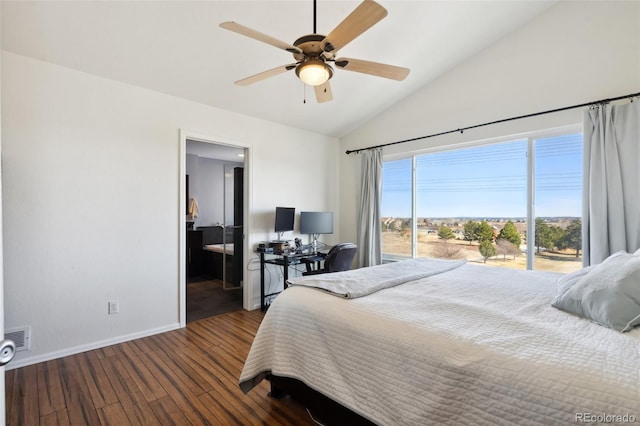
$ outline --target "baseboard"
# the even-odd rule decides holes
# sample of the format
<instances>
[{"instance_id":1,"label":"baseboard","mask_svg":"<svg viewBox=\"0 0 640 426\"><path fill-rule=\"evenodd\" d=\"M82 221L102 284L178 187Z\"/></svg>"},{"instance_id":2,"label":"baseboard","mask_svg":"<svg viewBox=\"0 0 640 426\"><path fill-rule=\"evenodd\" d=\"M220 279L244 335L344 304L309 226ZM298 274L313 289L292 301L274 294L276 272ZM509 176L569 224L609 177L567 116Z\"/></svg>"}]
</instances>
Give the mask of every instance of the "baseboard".
<instances>
[{"instance_id":1,"label":"baseboard","mask_svg":"<svg viewBox=\"0 0 640 426\"><path fill-rule=\"evenodd\" d=\"M13 361L6 365L6 370L11 370L59 358L84 352L128 341L170 331L175 330L181 327L179 323L175 323L170 325L158 328L116 337L111 339L107 339L58 351L31 357L28 357Z\"/></svg>"}]
</instances>

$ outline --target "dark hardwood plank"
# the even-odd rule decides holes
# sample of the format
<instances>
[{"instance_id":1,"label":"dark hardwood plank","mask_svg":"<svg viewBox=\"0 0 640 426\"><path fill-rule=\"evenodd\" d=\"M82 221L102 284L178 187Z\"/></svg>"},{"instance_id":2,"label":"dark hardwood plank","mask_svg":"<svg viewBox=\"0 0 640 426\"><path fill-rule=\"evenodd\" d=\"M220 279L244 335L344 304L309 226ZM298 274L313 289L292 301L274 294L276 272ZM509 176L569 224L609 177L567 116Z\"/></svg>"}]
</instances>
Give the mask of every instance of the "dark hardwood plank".
<instances>
[{"instance_id":1,"label":"dark hardwood plank","mask_svg":"<svg viewBox=\"0 0 640 426\"><path fill-rule=\"evenodd\" d=\"M144 363L140 359L138 355L129 350L127 344L123 343L115 346L114 349L121 360L125 368L148 402L164 397L168 394L162 387Z\"/></svg>"},{"instance_id":2,"label":"dark hardwood plank","mask_svg":"<svg viewBox=\"0 0 640 426\"><path fill-rule=\"evenodd\" d=\"M200 401L205 405L211 407L212 411L218 413L223 413L224 417L228 420L228 426L233 424L241 426L253 424L251 417L247 418L246 413L239 409L233 404L229 404L223 400L217 399L209 393L199 396Z\"/></svg>"},{"instance_id":3,"label":"dark hardwood plank","mask_svg":"<svg viewBox=\"0 0 640 426\"><path fill-rule=\"evenodd\" d=\"M12 400L14 391L14 387L15 377L18 370L10 370L5 372L5 419L9 420L11 417L13 405L12 407Z\"/></svg>"},{"instance_id":4,"label":"dark hardwood plank","mask_svg":"<svg viewBox=\"0 0 640 426\"><path fill-rule=\"evenodd\" d=\"M162 425L186 425L190 424L189 420L181 410L169 396L154 401L150 404L156 415Z\"/></svg>"},{"instance_id":5,"label":"dark hardwood plank","mask_svg":"<svg viewBox=\"0 0 640 426\"><path fill-rule=\"evenodd\" d=\"M206 277L195 278L189 278L186 288L187 306L186 318L188 322L196 321L201 319L234 311L242 310L242 289L224 290L222 280L205 278ZM217 255L209 252L204 253L208 258Z\"/></svg>"},{"instance_id":6,"label":"dark hardwood plank","mask_svg":"<svg viewBox=\"0 0 640 426\"><path fill-rule=\"evenodd\" d=\"M40 417L40 426L66 426L71 424L67 410L63 408L63 410L56 411L47 415Z\"/></svg>"},{"instance_id":7,"label":"dark hardwood plank","mask_svg":"<svg viewBox=\"0 0 640 426\"><path fill-rule=\"evenodd\" d=\"M174 371L181 376L181 380L186 383L190 383L194 394L199 395L208 392L211 388L211 383L202 375L202 371L194 369L191 363L185 361L181 356L182 353L187 352L194 349L188 347L176 345L174 341L166 336L159 335L149 340L150 346L154 347L153 352L168 363L170 362L173 366Z\"/></svg>"},{"instance_id":8,"label":"dark hardwood plank","mask_svg":"<svg viewBox=\"0 0 640 426\"><path fill-rule=\"evenodd\" d=\"M91 356L95 356L96 358L101 359L109 357L116 355L116 353L112 346L107 346L109 347L100 348L90 352Z\"/></svg>"},{"instance_id":9,"label":"dark hardwood plank","mask_svg":"<svg viewBox=\"0 0 640 426\"><path fill-rule=\"evenodd\" d=\"M115 403L110 405L105 406L97 410L100 421L102 425L125 426L129 425L130 426L132 425L127 416L120 403Z\"/></svg>"},{"instance_id":10,"label":"dark hardwood plank","mask_svg":"<svg viewBox=\"0 0 640 426\"><path fill-rule=\"evenodd\" d=\"M109 380L113 387L119 401L124 411L132 424L141 425L151 425L159 423L150 404L133 381L122 364L121 360L115 356L101 359L100 361L106 372L109 372Z\"/></svg>"},{"instance_id":11,"label":"dark hardwood plank","mask_svg":"<svg viewBox=\"0 0 640 426\"><path fill-rule=\"evenodd\" d=\"M149 347L148 341L149 339L153 339L153 335L152 337L146 338L133 340L129 342L127 342L127 344L134 352L138 354L151 352L152 348Z\"/></svg>"},{"instance_id":12,"label":"dark hardwood plank","mask_svg":"<svg viewBox=\"0 0 640 426\"><path fill-rule=\"evenodd\" d=\"M59 365L67 409L71 424L99 424L99 419L96 412L87 383L81 371L80 360L82 354L79 354L59 359Z\"/></svg>"},{"instance_id":13,"label":"dark hardwood plank","mask_svg":"<svg viewBox=\"0 0 640 426\"><path fill-rule=\"evenodd\" d=\"M153 373L171 398L189 420L193 424L218 424L216 414L198 400L197 397L201 392L193 392L193 388L189 384L185 384L175 372L155 354L142 354L141 357L145 363Z\"/></svg>"},{"instance_id":14,"label":"dark hardwood plank","mask_svg":"<svg viewBox=\"0 0 640 426\"><path fill-rule=\"evenodd\" d=\"M39 399L40 416L44 416L54 412L65 408L65 403L64 394L57 361L52 361L44 362L37 365L37 379Z\"/></svg>"},{"instance_id":15,"label":"dark hardwood plank","mask_svg":"<svg viewBox=\"0 0 640 426\"><path fill-rule=\"evenodd\" d=\"M30 425L39 423L39 408L37 378L37 365L32 365L19 369L16 373L11 402L12 407L11 412L11 417L7 419L7 423L15 425Z\"/></svg>"},{"instance_id":16,"label":"dark hardwood plank","mask_svg":"<svg viewBox=\"0 0 640 426\"><path fill-rule=\"evenodd\" d=\"M246 395L239 389L238 382L243 363L264 314L260 312L237 311L189 323L185 328L5 372L6 416L8 425L67 425L71 424L96 425L290 425L314 425L303 407L289 398L274 400L268 397L269 384L264 382Z\"/></svg>"},{"instance_id":17,"label":"dark hardwood plank","mask_svg":"<svg viewBox=\"0 0 640 426\"><path fill-rule=\"evenodd\" d=\"M102 366L97 360L91 361L86 353L77 355L81 371L84 377L95 408L99 408L116 403L118 400Z\"/></svg>"}]
</instances>

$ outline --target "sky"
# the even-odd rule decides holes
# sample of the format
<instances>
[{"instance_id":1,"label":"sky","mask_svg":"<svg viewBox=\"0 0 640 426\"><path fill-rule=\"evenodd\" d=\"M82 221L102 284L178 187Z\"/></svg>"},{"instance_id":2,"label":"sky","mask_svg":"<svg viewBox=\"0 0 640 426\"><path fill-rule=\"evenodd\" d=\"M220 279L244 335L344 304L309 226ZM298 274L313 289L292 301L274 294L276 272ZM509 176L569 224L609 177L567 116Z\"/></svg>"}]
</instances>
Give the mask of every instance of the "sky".
<instances>
[{"instance_id":1,"label":"sky","mask_svg":"<svg viewBox=\"0 0 640 426\"><path fill-rule=\"evenodd\" d=\"M417 156L416 180L417 184L417 217L526 217L527 198L527 139ZM574 134L535 140L535 217L581 216L582 196L582 134ZM383 178L382 217L411 217L411 158L383 163Z\"/></svg>"}]
</instances>

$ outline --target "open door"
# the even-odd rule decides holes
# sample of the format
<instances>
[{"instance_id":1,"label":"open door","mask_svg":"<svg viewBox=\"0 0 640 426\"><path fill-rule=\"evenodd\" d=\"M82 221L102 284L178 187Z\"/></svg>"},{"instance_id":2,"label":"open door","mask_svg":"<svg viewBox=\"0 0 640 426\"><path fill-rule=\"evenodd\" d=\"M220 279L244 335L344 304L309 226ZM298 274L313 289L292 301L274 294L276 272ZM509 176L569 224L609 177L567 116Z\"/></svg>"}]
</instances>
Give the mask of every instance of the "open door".
<instances>
[{"instance_id":1,"label":"open door","mask_svg":"<svg viewBox=\"0 0 640 426\"><path fill-rule=\"evenodd\" d=\"M2 181L1 160L0 163L0 338L4 339L4 300L3 277L3 248L2 225L2 199L1 195ZM6 410L5 403L5 369L3 365L0 369L0 425L6 424L5 417ZM1 157L1 139L0 141L0 159ZM1 131L1 124L0 129Z\"/></svg>"}]
</instances>

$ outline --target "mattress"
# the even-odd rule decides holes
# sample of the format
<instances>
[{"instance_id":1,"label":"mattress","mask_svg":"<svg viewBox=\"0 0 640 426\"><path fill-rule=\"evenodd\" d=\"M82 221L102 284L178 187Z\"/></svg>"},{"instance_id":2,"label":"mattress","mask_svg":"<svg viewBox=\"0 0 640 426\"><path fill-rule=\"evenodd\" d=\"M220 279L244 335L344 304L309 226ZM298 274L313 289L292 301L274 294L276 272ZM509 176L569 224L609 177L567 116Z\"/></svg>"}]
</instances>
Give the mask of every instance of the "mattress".
<instances>
[{"instance_id":1,"label":"mattress","mask_svg":"<svg viewBox=\"0 0 640 426\"><path fill-rule=\"evenodd\" d=\"M623 334L555 309L551 305L560 273L521 271L467 264L447 271L387 288L363 297L349 299L332 295L323 290L300 286L290 287L279 296L266 314L254 341L240 377L240 387L247 393L270 372L279 376L297 379L379 425L423 425L427 424L462 425L546 425L582 422L623 423L630 418L640 422L640 328Z\"/></svg>"}]
</instances>

